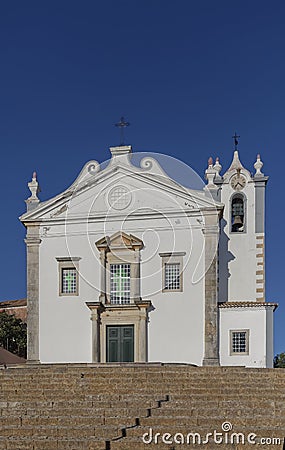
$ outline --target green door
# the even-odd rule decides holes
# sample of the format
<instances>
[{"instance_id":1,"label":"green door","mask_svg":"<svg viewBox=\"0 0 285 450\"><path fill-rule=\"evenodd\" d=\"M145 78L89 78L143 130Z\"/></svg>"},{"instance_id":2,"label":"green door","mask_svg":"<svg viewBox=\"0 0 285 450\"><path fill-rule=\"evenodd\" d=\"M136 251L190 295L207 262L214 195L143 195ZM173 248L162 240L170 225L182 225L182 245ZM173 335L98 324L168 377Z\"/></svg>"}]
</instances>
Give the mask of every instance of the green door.
<instances>
[{"instance_id":1,"label":"green door","mask_svg":"<svg viewBox=\"0 0 285 450\"><path fill-rule=\"evenodd\" d=\"M106 362L134 362L134 325L123 325L121 326L107 326L107 353Z\"/></svg>"}]
</instances>

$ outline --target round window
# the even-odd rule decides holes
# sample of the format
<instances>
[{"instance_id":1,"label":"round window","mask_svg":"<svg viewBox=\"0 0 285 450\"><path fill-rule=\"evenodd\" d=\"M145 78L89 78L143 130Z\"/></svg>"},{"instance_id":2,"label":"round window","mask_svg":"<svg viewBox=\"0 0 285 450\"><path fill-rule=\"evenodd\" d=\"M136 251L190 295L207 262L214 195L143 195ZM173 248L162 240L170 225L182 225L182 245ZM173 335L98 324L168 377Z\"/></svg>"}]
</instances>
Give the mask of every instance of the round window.
<instances>
[{"instance_id":1,"label":"round window","mask_svg":"<svg viewBox=\"0 0 285 450\"><path fill-rule=\"evenodd\" d=\"M112 189L111 189L108 196L108 200L111 207L115 209L120 210L127 208L131 202L132 196L131 198L131 193L126 187L122 186L118 186Z\"/></svg>"}]
</instances>

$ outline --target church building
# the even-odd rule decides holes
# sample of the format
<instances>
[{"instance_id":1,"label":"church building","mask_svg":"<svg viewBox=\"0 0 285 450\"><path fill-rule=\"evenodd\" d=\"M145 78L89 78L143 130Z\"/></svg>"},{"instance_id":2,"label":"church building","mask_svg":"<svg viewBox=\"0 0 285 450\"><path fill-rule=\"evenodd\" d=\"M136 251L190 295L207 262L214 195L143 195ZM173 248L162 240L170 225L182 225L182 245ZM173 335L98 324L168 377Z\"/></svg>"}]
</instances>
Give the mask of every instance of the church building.
<instances>
[{"instance_id":1,"label":"church building","mask_svg":"<svg viewBox=\"0 0 285 450\"><path fill-rule=\"evenodd\" d=\"M19 218L26 228L27 267L28 347L28 361L38 363L176 362L205 365L260 367L272 367L273 355L273 313L278 304L265 301L265 190L268 178L262 172L263 164L258 154L253 175L241 164L237 148L230 166L222 176L219 160L215 162L210 158L205 174L207 184L201 189L191 189L170 178L156 158L143 157L139 165L132 164L132 146L110 147L111 157L108 165L100 165L96 160L86 163L74 183L54 198L41 202L38 197L39 188L36 172L28 185L32 195L26 200L27 211Z\"/></svg>"}]
</instances>

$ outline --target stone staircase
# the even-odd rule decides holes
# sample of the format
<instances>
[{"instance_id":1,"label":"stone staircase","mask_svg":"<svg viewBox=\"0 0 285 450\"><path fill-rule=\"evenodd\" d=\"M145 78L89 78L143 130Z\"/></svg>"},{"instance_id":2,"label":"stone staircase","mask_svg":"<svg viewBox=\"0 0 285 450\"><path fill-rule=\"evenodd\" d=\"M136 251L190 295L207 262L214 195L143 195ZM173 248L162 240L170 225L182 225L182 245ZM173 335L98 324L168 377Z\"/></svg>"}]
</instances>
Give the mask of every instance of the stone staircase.
<instances>
[{"instance_id":1,"label":"stone staircase","mask_svg":"<svg viewBox=\"0 0 285 450\"><path fill-rule=\"evenodd\" d=\"M230 449L284 449L285 423L285 369L251 369L227 367L196 367L180 364L160 364L62 365L28 365L0 370L0 449L11 450L62 450L118 450L163 449L176 450L181 448ZM206 444L207 433L212 433ZM265 443L260 442L262 438L266 438Z\"/></svg>"}]
</instances>

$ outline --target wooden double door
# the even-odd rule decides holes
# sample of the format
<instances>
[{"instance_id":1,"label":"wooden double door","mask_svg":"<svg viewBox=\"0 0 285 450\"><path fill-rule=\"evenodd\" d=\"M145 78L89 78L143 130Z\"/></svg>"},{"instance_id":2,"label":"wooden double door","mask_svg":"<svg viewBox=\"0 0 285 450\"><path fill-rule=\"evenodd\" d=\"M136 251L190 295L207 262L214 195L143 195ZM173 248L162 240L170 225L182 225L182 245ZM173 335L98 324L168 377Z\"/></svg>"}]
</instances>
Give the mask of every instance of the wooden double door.
<instances>
[{"instance_id":1,"label":"wooden double door","mask_svg":"<svg viewBox=\"0 0 285 450\"><path fill-rule=\"evenodd\" d=\"M111 325L107 326L107 330L106 336L107 340L106 345L107 352L106 359L107 362L134 362L134 325L123 325L115 326Z\"/></svg>"}]
</instances>

